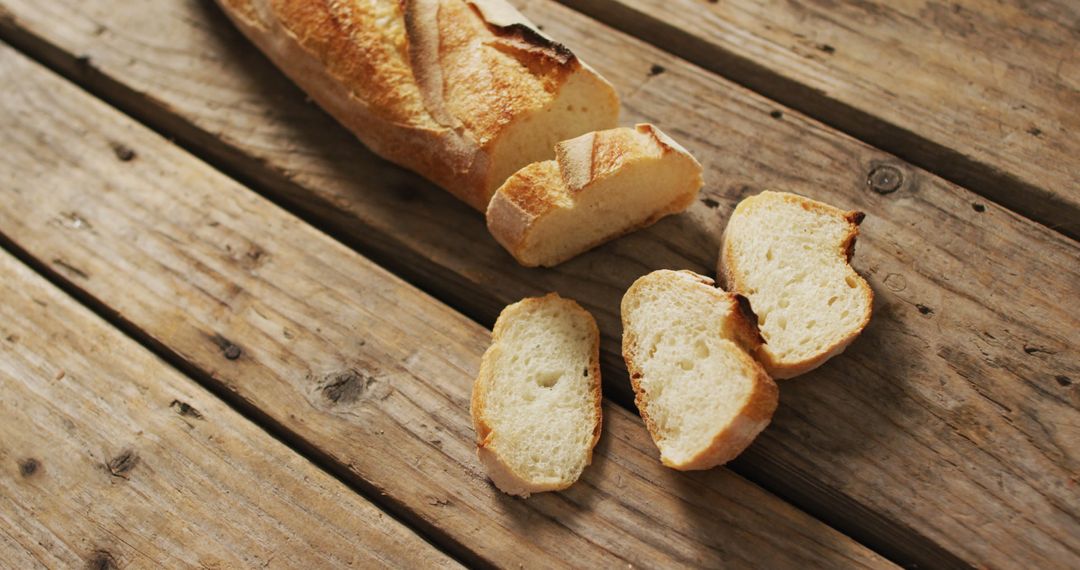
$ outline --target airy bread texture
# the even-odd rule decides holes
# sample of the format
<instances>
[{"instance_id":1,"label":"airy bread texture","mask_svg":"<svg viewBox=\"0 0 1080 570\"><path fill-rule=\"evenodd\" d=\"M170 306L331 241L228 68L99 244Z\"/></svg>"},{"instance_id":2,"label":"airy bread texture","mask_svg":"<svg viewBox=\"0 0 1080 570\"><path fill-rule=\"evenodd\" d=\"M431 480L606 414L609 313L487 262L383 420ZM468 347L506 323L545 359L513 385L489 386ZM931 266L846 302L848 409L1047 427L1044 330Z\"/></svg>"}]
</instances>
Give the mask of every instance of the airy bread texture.
<instances>
[{"instance_id":1,"label":"airy bread texture","mask_svg":"<svg viewBox=\"0 0 1080 570\"><path fill-rule=\"evenodd\" d=\"M497 320L493 333L493 343L483 356L480 371L473 388L471 411L477 438L478 457L496 486L505 493L527 497L532 493L565 489L574 483L591 460L593 449L601 434L601 380L599 366L599 334L594 318L575 302L553 293L540 298L528 298L505 308Z\"/></svg>"},{"instance_id":2,"label":"airy bread texture","mask_svg":"<svg viewBox=\"0 0 1080 570\"><path fill-rule=\"evenodd\" d=\"M240 30L301 88L380 156L423 175L483 212L494 192L510 174L531 163L552 158L555 143L591 131L616 126L620 104L612 86L561 44L552 41L504 0L217 0Z\"/></svg>"},{"instance_id":3,"label":"airy bread texture","mask_svg":"<svg viewBox=\"0 0 1080 570\"><path fill-rule=\"evenodd\" d=\"M769 423L778 403L778 387L750 354L761 343L752 314L744 299L716 288L711 279L689 271L658 270L639 278L622 299L623 353L636 395L637 406L660 452L663 465L681 470L707 469L731 460L744 450Z\"/></svg>"},{"instance_id":4,"label":"airy bread texture","mask_svg":"<svg viewBox=\"0 0 1080 570\"><path fill-rule=\"evenodd\" d=\"M555 159L529 165L512 175L495 193L487 210L488 228L497 241L524 266L553 266L609 240L654 223L664 216L681 211L693 203L702 184L702 166L681 146L652 125L639 124L632 128L620 128L590 133L559 143L555 148Z\"/></svg>"},{"instance_id":5,"label":"airy bread texture","mask_svg":"<svg viewBox=\"0 0 1080 570\"><path fill-rule=\"evenodd\" d=\"M870 321L874 294L867 282L849 265L863 213L844 210L794 194L767 191L742 201L731 216L724 234L718 271L727 289L748 296L759 321L759 327L766 342L755 354L774 378L790 378L811 370L844 350Z\"/></svg>"}]
</instances>

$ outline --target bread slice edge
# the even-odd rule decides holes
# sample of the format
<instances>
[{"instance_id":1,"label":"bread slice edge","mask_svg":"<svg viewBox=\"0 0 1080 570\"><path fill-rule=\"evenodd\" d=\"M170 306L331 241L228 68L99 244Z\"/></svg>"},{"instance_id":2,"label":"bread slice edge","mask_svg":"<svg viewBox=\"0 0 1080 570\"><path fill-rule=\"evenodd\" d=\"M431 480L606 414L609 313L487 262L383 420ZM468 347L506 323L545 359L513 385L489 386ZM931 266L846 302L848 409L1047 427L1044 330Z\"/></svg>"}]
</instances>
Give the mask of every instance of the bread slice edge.
<instances>
[{"instance_id":1,"label":"bread slice edge","mask_svg":"<svg viewBox=\"0 0 1080 570\"><path fill-rule=\"evenodd\" d=\"M508 325L503 315L527 303L566 302L566 308L575 312L589 324L592 341L589 356L590 391L595 407L596 419L591 440L587 448L585 467L591 466L594 450L601 436L603 421L602 381L599 360L600 339L599 330L594 317L576 301L561 296L555 291L541 297L526 298L503 308L492 332L492 343L481 358L480 370L474 382L470 402L470 411L476 436L477 456L491 480L500 490L508 494L527 498L533 493L563 490L573 485L580 476L570 481L537 482L531 481L504 462L493 445L493 427L489 424L485 415L485 405L487 394L487 379L493 374L493 367L499 350L502 335Z\"/></svg>"},{"instance_id":2,"label":"bread slice edge","mask_svg":"<svg viewBox=\"0 0 1080 570\"><path fill-rule=\"evenodd\" d=\"M727 301L727 295L731 295L737 304L737 310L732 317L735 321L733 341L740 346L739 359L755 371L752 390L739 413L726 427L715 434L709 444L687 460L675 461L661 453L661 462L667 467L678 470L705 470L728 462L743 452L769 424L779 402L779 389L774 381L750 354L761 341L757 328L756 317L744 297L718 289L714 280L691 271L658 270L683 275L710 287L719 300ZM648 411L648 396L642 388L640 382L643 372L637 361L636 347L637 343L636 336L626 316L627 311L622 310L623 343L622 351L635 395L635 402L644 423L654 442L659 440L659 431ZM624 300L639 284L648 274L635 281L624 296Z\"/></svg>"},{"instance_id":3,"label":"bread slice edge","mask_svg":"<svg viewBox=\"0 0 1080 570\"><path fill-rule=\"evenodd\" d=\"M764 348L764 344L754 352L755 358L760 362L771 377L778 380L790 379L814 370L841 353L859 336L869 323L872 313L874 293L868 282L851 266L851 262L861 223L866 216L863 212L855 210L846 210L793 193L766 190L755 196L742 200L736 207L731 216L735 216L739 209L748 200L769 193L782 195L786 200L794 200L820 212L842 218L848 222L849 230L839 244L839 250L846 262L849 275L854 277L856 284L868 297L867 307L858 327L820 353L798 361L786 363L774 359ZM739 293L746 290L745 283L738 278L739 272L735 257L732 253L728 230L726 227L721 238L720 252L717 264L717 275L724 289Z\"/></svg>"}]
</instances>

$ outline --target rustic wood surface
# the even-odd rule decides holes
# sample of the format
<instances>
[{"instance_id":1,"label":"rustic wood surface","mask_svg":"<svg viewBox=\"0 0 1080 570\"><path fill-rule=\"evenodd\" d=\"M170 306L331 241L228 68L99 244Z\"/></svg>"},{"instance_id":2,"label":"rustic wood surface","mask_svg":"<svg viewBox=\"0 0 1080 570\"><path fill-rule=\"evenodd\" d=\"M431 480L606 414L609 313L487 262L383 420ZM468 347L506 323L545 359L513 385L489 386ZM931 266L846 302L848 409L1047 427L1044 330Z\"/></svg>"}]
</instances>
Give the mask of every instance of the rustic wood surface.
<instances>
[{"instance_id":1,"label":"rustic wood surface","mask_svg":"<svg viewBox=\"0 0 1080 570\"><path fill-rule=\"evenodd\" d=\"M555 289L582 302L597 316L604 334L606 393L628 403L618 352L618 301L627 284L648 270L668 266L712 273L717 240L727 214L740 197L772 186L868 212L855 263L877 292L876 316L867 332L846 354L810 376L786 384L775 422L735 467L894 558L938 567L962 562L1000 566L1023 564L1056 565L1077 559L1080 537L1075 488L1078 468L1076 379L1080 374L1076 337L1080 316L1060 300L1077 297L1080 253L1075 243L959 188L652 48L548 2L525 2L523 9L617 84L626 104L625 121L653 120L686 144L708 171L706 195L689 213L623 239L553 270L521 270L489 238L478 215L410 175L378 161L310 104L230 27L216 10L199 2L163 1L156 11L125 11L109 0L82 2L79 8L43 7L21 0L7 0L6 36L62 68L105 96L204 152L224 168L286 200L332 232L487 324L505 302ZM895 190L883 182L882 172L902 180Z\"/></svg>"},{"instance_id":2,"label":"rustic wood surface","mask_svg":"<svg viewBox=\"0 0 1080 570\"><path fill-rule=\"evenodd\" d=\"M397 566L402 567L460 567L421 538L272 437L11 257L0 250L0 538L0 565L7 568L266 567L272 568Z\"/></svg>"},{"instance_id":3,"label":"rustic wood surface","mask_svg":"<svg viewBox=\"0 0 1080 570\"><path fill-rule=\"evenodd\" d=\"M468 412L469 390L490 332L386 272L81 91L6 49L0 57L0 82L19 81L20 90L0 103L0 122L7 138L0 168L0 233L49 271L66 280L131 328L230 394L240 408L254 410L279 426L293 444L311 449L331 466L467 561L507 566L544 564L670 566L766 565L771 567L840 566L891 566L867 549L726 470L684 475L659 466L654 447L638 418L619 406L605 405L604 432L594 462L577 485L563 493L538 495L526 501L505 496L488 483L476 458Z\"/></svg>"},{"instance_id":4,"label":"rustic wood surface","mask_svg":"<svg viewBox=\"0 0 1080 570\"><path fill-rule=\"evenodd\" d=\"M715 2L696 0L560 0L569 5L867 141L1075 237L1080 237L1080 74L1080 2L1069 0L988 2L980 0L937 1L831 0L742 0Z\"/></svg>"}]
</instances>

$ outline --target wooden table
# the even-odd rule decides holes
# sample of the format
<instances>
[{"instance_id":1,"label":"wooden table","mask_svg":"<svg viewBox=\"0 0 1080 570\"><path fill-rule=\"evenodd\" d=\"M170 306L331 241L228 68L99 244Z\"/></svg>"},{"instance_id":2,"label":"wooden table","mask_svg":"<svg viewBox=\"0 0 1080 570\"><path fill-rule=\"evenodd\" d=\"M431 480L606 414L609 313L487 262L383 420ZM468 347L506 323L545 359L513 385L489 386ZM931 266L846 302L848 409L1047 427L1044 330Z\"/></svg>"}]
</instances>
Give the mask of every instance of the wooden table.
<instances>
[{"instance_id":1,"label":"wooden table","mask_svg":"<svg viewBox=\"0 0 1080 570\"><path fill-rule=\"evenodd\" d=\"M523 11L614 81L624 99L624 122L653 121L686 145L706 167L706 189L691 210L549 270L520 268L488 237L481 217L416 176L379 160L313 105L233 29L210 1L0 0L0 307L0 567L555 567L906 567L1080 568L1080 4L1066 0L1024 2L588 0L519 0ZM784 382L776 418L749 451L727 467L687 474L664 469L635 412L619 351L618 301L629 282L657 267L713 272L719 234L736 201L767 188L786 189L867 213L854 264L875 289L875 319L849 351L801 379ZM605 425L594 463L571 490L520 500L496 492L475 460L467 397L494 318L505 303L553 290L578 300L597 316L603 335Z\"/></svg>"}]
</instances>

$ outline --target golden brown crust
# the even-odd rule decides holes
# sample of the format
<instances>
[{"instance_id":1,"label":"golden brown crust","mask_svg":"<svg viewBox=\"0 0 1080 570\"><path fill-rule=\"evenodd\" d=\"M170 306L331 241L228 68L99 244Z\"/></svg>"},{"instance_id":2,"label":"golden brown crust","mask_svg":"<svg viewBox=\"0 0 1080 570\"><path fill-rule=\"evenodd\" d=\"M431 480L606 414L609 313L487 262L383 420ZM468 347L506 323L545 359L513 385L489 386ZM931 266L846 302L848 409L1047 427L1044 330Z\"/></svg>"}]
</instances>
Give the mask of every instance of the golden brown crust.
<instances>
[{"instance_id":1,"label":"golden brown crust","mask_svg":"<svg viewBox=\"0 0 1080 570\"><path fill-rule=\"evenodd\" d=\"M546 161L538 163L534 163L518 171L500 188L500 193L517 208L532 218L540 216L554 208L560 201L559 197L565 194L559 190L563 187L560 169L555 161Z\"/></svg>"},{"instance_id":2,"label":"golden brown crust","mask_svg":"<svg viewBox=\"0 0 1080 570\"><path fill-rule=\"evenodd\" d=\"M396 33L396 26L377 27L366 24L377 20L402 25L404 21L399 3L350 2L339 0L267 0L279 25L292 36L299 46L319 61L330 75L343 84L376 115L390 122L431 128L437 126L426 111L410 65Z\"/></svg>"},{"instance_id":3,"label":"golden brown crust","mask_svg":"<svg viewBox=\"0 0 1080 570\"><path fill-rule=\"evenodd\" d=\"M515 49L524 51L548 60L554 65L565 66L575 62L576 56L565 46L553 40L534 27L512 6L499 0L469 0L470 4L478 11L494 33L503 39L503 44ZM544 63L542 59L536 63Z\"/></svg>"},{"instance_id":4,"label":"golden brown crust","mask_svg":"<svg viewBox=\"0 0 1080 570\"><path fill-rule=\"evenodd\" d=\"M774 358L763 343L753 354L774 379L789 379L806 373L818 367L831 358L843 352L858 336L871 320L874 292L865 279L851 268L851 273L854 277L857 285L868 297L867 308L859 325L852 333L838 341L817 355L795 362L783 362ZM860 225L866 215L859 211L846 211L824 203L790 193L776 193L781 195L784 201L796 204L809 211L815 211L845 220L849 225L848 233L837 243L837 254L849 267ZM717 273L726 290L745 293L747 285L739 278L740 273L726 229L721 238L722 242L717 267ZM736 206L736 213L743 203Z\"/></svg>"},{"instance_id":5,"label":"golden brown crust","mask_svg":"<svg viewBox=\"0 0 1080 570\"><path fill-rule=\"evenodd\" d=\"M585 466L591 465L595 447L601 435L603 422L602 401L602 384L599 360L599 330L594 317L574 300L561 297L558 293L552 292L542 297L528 298L503 308L493 330L491 344L482 357L479 373L474 381L470 402L470 411L476 435L477 454L486 471L498 488L506 493L526 497L532 493L562 490L572 485L573 481L561 485L539 484L526 480L502 460L497 450L492 449L495 435L485 413L489 380L494 373L492 369L497 358L501 339L512 313L530 306L554 302L562 303L563 308L576 312L589 325L591 338L590 356L588 374L596 418L591 442L588 448Z\"/></svg>"},{"instance_id":6,"label":"golden brown crust","mask_svg":"<svg viewBox=\"0 0 1080 570\"><path fill-rule=\"evenodd\" d=\"M569 193L576 194L586 187L616 173L629 161L658 157L675 152L696 163L695 159L683 148L651 124L638 124L633 128L620 128L594 132L558 144L555 149L557 162Z\"/></svg>"},{"instance_id":7,"label":"golden brown crust","mask_svg":"<svg viewBox=\"0 0 1080 570\"><path fill-rule=\"evenodd\" d=\"M501 145L504 140L518 141L529 134L529 125L539 114L551 115L568 138L588 129L558 102L563 90L573 79L587 80L595 110L590 121L606 125L616 120L618 101L611 86L561 46L535 31L525 19L501 0L379 0L367 3L342 0L217 0L240 29L317 102L380 156L418 172L483 212L493 191L508 173L549 151L550 147L524 151L528 156L515 156L517 144ZM485 14L499 20L486 22Z\"/></svg>"},{"instance_id":8,"label":"golden brown crust","mask_svg":"<svg viewBox=\"0 0 1080 570\"><path fill-rule=\"evenodd\" d=\"M708 469L732 460L745 449L770 422L778 403L778 386L749 352L740 351L738 357L744 366L754 371L753 389L740 413L727 427L716 434L709 445L687 461L675 463L662 456L663 465L679 470L697 470ZM722 332L728 337L735 336L737 344L752 351L760 337L756 325L747 316L737 296L717 288L714 280L688 270L676 271L709 288L711 294L718 302L732 304L732 323ZM648 412L648 396L639 383L644 373L638 363L638 340L627 318L625 306L622 311L623 336L622 351L635 395L635 403L646 427L655 442L660 440L660 432ZM636 281L624 295L624 301L633 294L645 276Z\"/></svg>"},{"instance_id":9,"label":"golden brown crust","mask_svg":"<svg viewBox=\"0 0 1080 570\"><path fill-rule=\"evenodd\" d=\"M462 124L449 112L445 99L445 84L441 64L439 22L440 12L440 0L401 0L400 4L402 8L409 60L423 103L432 119L442 126L451 129L457 129ZM470 140L471 145L475 145L475 141Z\"/></svg>"},{"instance_id":10,"label":"golden brown crust","mask_svg":"<svg viewBox=\"0 0 1080 570\"><path fill-rule=\"evenodd\" d=\"M510 177L493 196L489 203L486 213L486 222L490 233L505 249L513 254L522 250L527 231L538 217L554 207L554 202L549 199L550 190L562 183L555 161L545 161L526 166ZM515 255L521 263L521 258Z\"/></svg>"},{"instance_id":11,"label":"golden brown crust","mask_svg":"<svg viewBox=\"0 0 1080 570\"><path fill-rule=\"evenodd\" d=\"M697 189L701 186L700 165L688 152L652 125L640 124L632 128L620 128L593 132L559 143L555 148L556 159L526 166L510 177L493 195L486 214L489 231L502 246L523 266L554 266L601 244L649 226L667 216L683 211L695 201ZM676 152L681 159L690 161L697 167L698 175L693 192L681 195L651 213L648 217L611 234L594 240L553 259L532 259L526 249L526 239L533 227L547 214L558 208L572 208L577 197L585 188L617 173L622 167L643 160L661 157Z\"/></svg>"},{"instance_id":12,"label":"golden brown crust","mask_svg":"<svg viewBox=\"0 0 1080 570\"><path fill-rule=\"evenodd\" d=\"M635 130L640 133L649 135L660 149L663 154L675 153L687 156L693 159L693 155L677 142L652 124L644 123L635 125Z\"/></svg>"}]
</instances>

